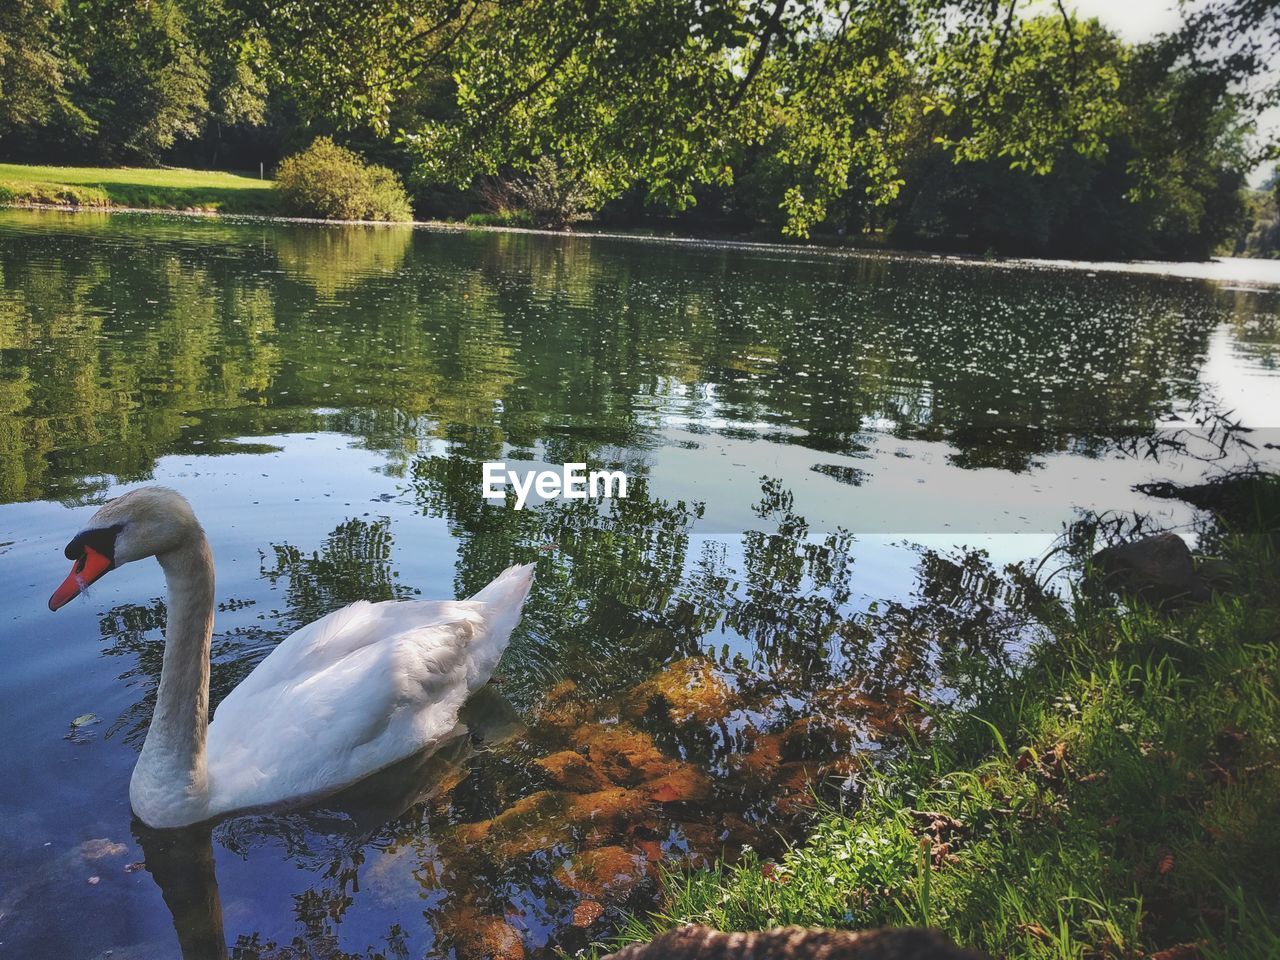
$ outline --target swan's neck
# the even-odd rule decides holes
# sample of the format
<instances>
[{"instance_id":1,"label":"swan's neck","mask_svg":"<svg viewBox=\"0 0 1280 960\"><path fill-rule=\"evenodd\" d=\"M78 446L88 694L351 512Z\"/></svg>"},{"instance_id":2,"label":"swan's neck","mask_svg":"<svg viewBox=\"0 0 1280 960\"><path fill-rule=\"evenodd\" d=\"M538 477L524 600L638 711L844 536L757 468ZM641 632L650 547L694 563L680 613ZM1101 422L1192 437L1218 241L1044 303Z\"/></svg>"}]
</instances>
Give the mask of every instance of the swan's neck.
<instances>
[{"instance_id":1,"label":"swan's neck","mask_svg":"<svg viewBox=\"0 0 1280 960\"><path fill-rule=\"evenodd\" d=\"M168 588L166 638L161 674L152 721L131 781L130 796L133 809L147 824L157 827L179 826L197 822L208 816L208 785L206 746L208 719L210 652L214 607L214 574L211 550L199 527L184 546L157 557L164 572Z\"/></svg>"}]
</instances>

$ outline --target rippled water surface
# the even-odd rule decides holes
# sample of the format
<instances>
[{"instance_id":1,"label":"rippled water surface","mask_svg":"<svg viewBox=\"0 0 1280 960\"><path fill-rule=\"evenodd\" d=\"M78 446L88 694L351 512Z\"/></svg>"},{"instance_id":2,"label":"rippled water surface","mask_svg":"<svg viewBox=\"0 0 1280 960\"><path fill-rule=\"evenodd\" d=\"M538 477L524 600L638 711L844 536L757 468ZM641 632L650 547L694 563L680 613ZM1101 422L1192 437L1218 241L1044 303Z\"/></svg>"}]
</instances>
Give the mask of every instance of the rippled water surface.
<instances>
[{"instance_id":1,"label":"rippled water surface","mask_svg":"<svg viewBox=\"0 0 1280 960\"><path fill-rule=\"evenodd\" d=\"M1179 423L1214 405L1250 426L1262 457L1280 405L1280 291L1234 264L1218 280L1053 268L1002 268L934 260L848 258L570 238L0 211L0 771L0 956L222 957L264 958L531 955L581 947L654 896L656 867L776 846L803 817L812 789L850 789L861 765L928 725L917 701L958 697L999 675L1036 632L1018 603L1025 580L1005 565L1039 555L1080 510L1152 511L1176 525L1180 508L1132 492L1137 480L1200 478L1206 463L1166 452ZM150 716L162 655L163 581L149 562L116 572L54 616L45 601L66 573L62 547L100 500L153 480L185 492L207 528L219 569L212 687L214 704L291 630L352 600L468 595L514 560L538 560L537 586L495 684L467 707L465 735L315 809L232 819L209 830L157 835L131 821L126 785ZM577 461L624 468L633 480L627 501L537 503L522 512L480 499L481 462L495 458L525 466Z\"/></svg>"}]
</instances>

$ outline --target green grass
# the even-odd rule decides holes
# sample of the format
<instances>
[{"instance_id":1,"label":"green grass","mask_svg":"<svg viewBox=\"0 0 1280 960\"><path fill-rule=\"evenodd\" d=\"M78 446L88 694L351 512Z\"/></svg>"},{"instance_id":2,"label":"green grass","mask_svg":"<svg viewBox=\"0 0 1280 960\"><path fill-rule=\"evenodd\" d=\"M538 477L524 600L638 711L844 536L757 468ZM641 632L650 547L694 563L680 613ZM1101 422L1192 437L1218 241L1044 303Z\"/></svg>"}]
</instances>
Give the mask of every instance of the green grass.
<instances>
[{"instance_id":1,"label":"green grass","mask_svg":"<svg viewBox=\"0 0 1280 960\"><path fill-rule=\"evenodd\" d=\"M1255 536L1224 541L1238 578L1233 595L1178 614L1120 608L1079 595L1055 618L1053 641L1039 648L1013 684L960 712L939 715L937 735L895 766L869 775L858 804L821 813L810 838L772 865L750 855L734 866L664 876L665 904L656 915L632 920L625 939L645 939L680 922L703 922L722 929L747 930L792 923L853 928L909 923L940 927L955 940L999 957L1055 958L1140 957L1177 944L1202 941L1205 958L1280 957L1280 571L1275 538Z\"/></svg>"},{"instance_id":2,"label":"green grass","mask_svg":"<svg viewBox=\"0 0 1280 960\"><path fill-rule=\"evenodd\" d=\"M277 204L271 182L252 176L219 171L181 169L62 167L0 163L0 202L104 207L113 206L155 209L195 209L232 213L276 213Z\"/></svg>"},{"instance_id":3,"label":"green grass","mask_svg":"<svg viewBox=\"0 0 1280 960\"><path fill-rule=\"evenodd\" d=\"M532 217L527 211L521 210L505 210L507 211L472 213L465 218L465 224L473 226L512 227L534 227Z\"/></svg>"}]
</instances>

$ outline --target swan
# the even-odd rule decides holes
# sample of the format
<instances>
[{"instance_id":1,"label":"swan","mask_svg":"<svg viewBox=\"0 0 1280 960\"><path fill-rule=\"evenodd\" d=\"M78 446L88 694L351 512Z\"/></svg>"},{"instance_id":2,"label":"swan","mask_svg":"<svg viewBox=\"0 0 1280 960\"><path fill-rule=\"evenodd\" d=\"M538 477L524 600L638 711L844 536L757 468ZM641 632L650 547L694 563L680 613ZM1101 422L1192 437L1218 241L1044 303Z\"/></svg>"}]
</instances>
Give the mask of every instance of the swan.
<instances>
[{"instance_id":1,"label":"swan","mask_svg":"<svg viewBox=\"0 0 1280 960\"><path fill-rule=\"evenodd\" d=\"M533 580L533 563L510 567L467 601L358 601L299 629L279 644L219 705L212 723L208 721L210 650L214 613L214 564L208 541L189 503L177 491L143 486L103 505L64 549L74 568L48 602L55 611L108 572L126 563L155 556L167 580L168 596L164 654L153 717L130 781L129 798L136 817L152 828L176 828L251 810L303 804L335 792L451 736L466 697L486 684L519 620Z\"/></svg>"}]
</instances>

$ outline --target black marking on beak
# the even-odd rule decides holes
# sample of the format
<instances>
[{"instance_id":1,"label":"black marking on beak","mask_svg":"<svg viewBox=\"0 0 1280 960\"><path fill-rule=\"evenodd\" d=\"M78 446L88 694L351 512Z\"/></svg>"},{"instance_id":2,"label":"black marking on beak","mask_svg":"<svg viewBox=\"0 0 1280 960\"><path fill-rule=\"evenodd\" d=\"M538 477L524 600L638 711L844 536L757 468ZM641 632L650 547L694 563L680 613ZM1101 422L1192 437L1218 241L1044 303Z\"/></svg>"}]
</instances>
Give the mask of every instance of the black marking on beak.
<instances>
[{"instance_id":1,"label":"black marking on beak","mask_svg":"<svg viewBox=\"0 0 1280 960\"><path fill-rule=\"evenodd\" d=\"M65 546L64 553L67 559L75 561L83 559L85 546L90 547L110 560L114 567L114 557L117 535L124 528L124 524L117 524L110 527L93 529L80 532Z\"/></svg>"}]
</instances>

